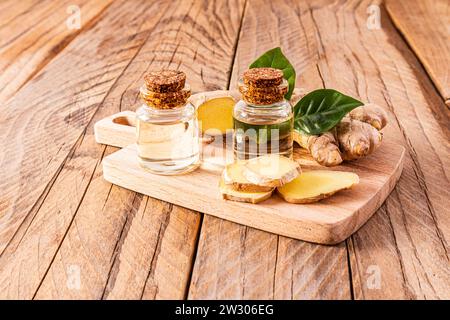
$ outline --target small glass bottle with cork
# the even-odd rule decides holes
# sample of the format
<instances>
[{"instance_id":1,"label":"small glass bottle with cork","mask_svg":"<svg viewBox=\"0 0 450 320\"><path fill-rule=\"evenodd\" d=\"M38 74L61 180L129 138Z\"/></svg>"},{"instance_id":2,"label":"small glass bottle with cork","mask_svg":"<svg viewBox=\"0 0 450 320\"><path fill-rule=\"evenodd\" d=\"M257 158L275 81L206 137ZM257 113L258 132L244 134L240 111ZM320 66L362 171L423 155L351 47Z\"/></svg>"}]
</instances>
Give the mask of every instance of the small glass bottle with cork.
<instances>
[{"instance_id":1,"label":"small glass bottle with cork","mask_svg":"<svg viewBox=\"0 0 450 320\"><path fill-rule=\"evenodd\" d=\"M199 152L199 135L197 118L194 106L187 101L191 93L190 87L186 83L186 76L184 72L172 70L163 70L161 71L151 72L144 77L145 84L140 88L140 96L144 103L136 112L137 116L137 143L139 163L144 168L153 173L164 175L182 174L193 170L198 167L200 161Z\"/></svg>"},{"instance_id":2,"label":"small glass bottle with cork","mask_svg":"<svg viewBox=\"0 0 450 320\"><path fill-rule=\"evenodd\" d=\"M278 154L290 158L293 156L293 113L291 105L285 100L284 96L288 90L288 83L283 77L282 71L274 68L253 68L244 72L242 79L240 79L238 85L242 98L235 106L233 112L234 137L233 141L234 155L237 160L249 159L266 154Z\"/></svg>"}]
</instances>

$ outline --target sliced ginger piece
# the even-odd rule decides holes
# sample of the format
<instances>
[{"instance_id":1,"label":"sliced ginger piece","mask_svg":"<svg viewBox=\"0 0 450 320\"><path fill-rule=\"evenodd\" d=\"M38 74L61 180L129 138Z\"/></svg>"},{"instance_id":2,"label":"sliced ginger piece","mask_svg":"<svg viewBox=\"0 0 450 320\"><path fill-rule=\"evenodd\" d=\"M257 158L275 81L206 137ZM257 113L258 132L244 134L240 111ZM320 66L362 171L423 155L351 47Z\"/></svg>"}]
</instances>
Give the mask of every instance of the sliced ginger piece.
<instances>
[{"instance_id":1,"label":"sliced ginger piece","mask_svg":"<svg viewBox=\"0 0 450 320\"><path fill-rule=\"evenodd\" d=\"M234 190L238 191L251 192L265 192L272 191L274 187L263 186L259 186L252 183L247 180L243 174L243 172L245 161L238 161L233 163L226 166L222 174L223 182L227 185L231 186Z\"/></svg>"},{"instance_id":2,"label":"sliced ginger piece","mask_svg":"<svg viewBox=\"0 0 450 320\"><path fill-rule=\"evenodd\" d=\"M198 120L201 121L201 127L202 133L211 136L223 135L226 134L227 130L233 129L233 117L232 119L233 108L237 100L234 92L223 90L216 90L218 91L203 92L192 95L189 100L197 110Z\"/></svg>"},{"instance_id":3,"label":"sliced ginger piece","mask_svg":"<svg viewBox=\"0 0 450 320\"><path fill-rule=\"evenodd\" d=\"M225 184L222 178L219 184L219 188L223 198L228 200L251 203L255 204L263 201L269 198L272 194L273 188L269 191L255 192L237 191L230 185Z\"/></svg>"},{"instance_id":4,"label":"sliced ginger piece","mask_svg":"<svg viewBox=\"0 0 450 320\"><path fill-rule=\"evenodd\" d=\"M279 187L295 179L301 172L300 165L296 162L286 157L275 154L270 154L251 159L245 162L244 165L243 174L246 179L252 183L260 186L273 187Z\"/></svg>"},{"instance_id":5,"label":"sliced ginger piece","mask_svg":"<svg viewBox=\"0 0 450 320\"><path fill-rule=\"evenodd\" d=\"M277 188L277 190L281 197L287 202L300 204L303 203L311 203L319 201L328 197L341 190L348 189L354 185L359 183L359 178L357 174L348 172L339 171L317 170L304 172L301 175L292 181L281 187Z\"/></svg>"}]
</instances>

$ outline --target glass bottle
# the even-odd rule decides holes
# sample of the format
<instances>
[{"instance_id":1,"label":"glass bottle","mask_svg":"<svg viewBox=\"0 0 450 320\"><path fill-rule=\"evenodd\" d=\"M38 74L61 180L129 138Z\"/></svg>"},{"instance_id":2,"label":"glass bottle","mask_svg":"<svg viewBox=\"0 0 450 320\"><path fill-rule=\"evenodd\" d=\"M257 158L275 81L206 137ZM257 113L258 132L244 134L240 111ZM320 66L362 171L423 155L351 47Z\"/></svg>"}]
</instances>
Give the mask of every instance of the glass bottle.
<instances>
[{"instance_id":1,"label":"glass bottle","mask_svg":"<svg viewBox=\"0 0 450 320\"><path fill-rule=\"evenodd\" d=\"M140 94L144 104L136 111L137 117L137 145L139 162L142 167L153 173L164 175L171 175L189 172L197 168L200 162L199 151L199 134L197 117L194 106L186 101L190 95L190 88L185 83L185 76L183 72L168 70L149 73L145 79L145 85L141 87Z\"/></svg>"},{"instance_id":2,"label":"glass bottle","mask_svg":"<svg viewBox=\"0 0 450 320\"><path fill-rule=\"evenodd\" d=\"M290 103L283 98L288 89L288 83L283 77L283 73L279 70L271 68L255 68L246 71L243 78L239 80L238 86L242 96L242 100L238 101L235 106L233 112L234 133L233 144L235 158L239 160L252 158L266 154L279 154L292 159L293 153L293 112Z\"/></svg>"}]
</instances>

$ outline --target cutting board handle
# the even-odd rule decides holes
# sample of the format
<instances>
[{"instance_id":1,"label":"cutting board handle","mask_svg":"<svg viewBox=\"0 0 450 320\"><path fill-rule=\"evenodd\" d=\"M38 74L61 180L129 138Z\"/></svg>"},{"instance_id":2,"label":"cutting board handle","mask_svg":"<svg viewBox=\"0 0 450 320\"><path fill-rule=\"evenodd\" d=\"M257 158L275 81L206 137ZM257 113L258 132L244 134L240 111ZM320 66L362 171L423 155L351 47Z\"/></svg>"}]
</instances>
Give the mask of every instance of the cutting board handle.
<instances>
[{"instance_id":1,"label":"cutting board handle","mask_svg":"<svg viewBox=\"0 0 450 320\"><path fill-rule=\"evenodd\" d=\"M121 148L128 146L136 142L136 131L135 124L136 114L132 111L122 111L124 112L117 113L101 120L95 123L94 127L94 131L96 142L99 143Z\"/></svg>"}]
</instances>

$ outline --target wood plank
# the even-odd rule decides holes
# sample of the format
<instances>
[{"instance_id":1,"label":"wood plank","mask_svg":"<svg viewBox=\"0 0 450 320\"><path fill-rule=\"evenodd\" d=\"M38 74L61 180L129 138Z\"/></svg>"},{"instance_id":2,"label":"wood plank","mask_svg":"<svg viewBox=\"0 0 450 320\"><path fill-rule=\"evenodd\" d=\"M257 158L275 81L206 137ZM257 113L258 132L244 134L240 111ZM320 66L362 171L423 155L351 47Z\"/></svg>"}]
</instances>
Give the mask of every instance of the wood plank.
<instances>
[{"instance_id":1,"label":"wood plank","mask_svg":"<svg viewBox=\"0 0 450 320\"><path fill-rule=\"evenodd\" d=\"M411 0L407 1L387 0L386 7L390 17L395 25L400 31L419 59L430 76L432 80L449 107L450 107L450 70L448 67L450 64L450 46L449 42L450 36L450 2L447 0Z\"/></svg>"},{"instance_id":2,"label":"wood plank","mask_svg":"<svg viewBox=\"0 0 450 320\"><path fill-rule=\"evenodd\" d=\"M312 3L306 14L313 21L317 40L320 44L320 56L317 63L324 80L325 85L383 106L390 114L390 125L386 128L385 139L402 142L407 148L407 156L402 176L395 190L387 200L384 208L359 231L353 237L353 241L349 245L353 284L355 298L361 299L418 298L423 299L448 298L450 285L448 274L449 257L448 248L450 233L450 184L448 168L450 164L450 113L417 60L387 18L387 14L381 6L382 30L367 30L367 9L374 1L356 1L340 2L322 1ZM374 287L372 283L374 270L380 270L380 287Z\"/></svg>"},{"instance_id":3,"label":"wood plank","mask_svg":"<svg viewBox=\"0 0 450 320\"><path fill-rule=\"evenodd\" d=\"M37 5L40 2L37 0L26 0L18 2L13 0L4 0L0 2L0 31L2 36L0 40L0 46L1 46L13 37L17 35L17 32L11 32L9 33L5 32L5 28L15 19L29 12L33 6Z\"/></svg>"},{"instance_id":4,"label":"wood plank","mask_svg":"<svg viewBox=\"0 0 450 320\"><path fill-rule=\"evenodd\" d=\"M204 219L195 267L210 274L199 276L198 269L194 269L189 295L190 299L202 298L219 299L350 299L347 263L347 254L344 242L337 246L325 246L313 244L271 234L247 227L238 227L234 223L214 217L205 215ZM234 251L230 249L229 243L235 246Z\"/></svg>"},{"instance_id":5,"label":"wood plank","mask_svg":"<svg viewBox=\"0 0 450 320\"><path fill-rule=\"evenodd\" d=\"M367 8L373 1L351 1L347 3L327 1L294 3L281 1L272 5L248 6L236 61L242 61L243 68L236 62L233 83L251 60L265 50L280 44L297 69L300 85L309 90L325 85L379 104L390 111L390 124L385 135L408 146L408 157L403 176L396 190L388 200L385 207L359 231L347 245L350 250L351 271L353 291L356 298L372 298L447 297L449 290L448 276L449 195L448 165L449 117L447 110L415 58L389 23L383 24L383 30L366 30ZM190 292L190 298L211 298L228 296L232 287L236 297L242 297L243 280L250 275L259 274L261 279L271 279L272 269L264 273L256 267L236 275L218 273L221 268L233 270L242 264L242 260L234 261L219 257L219 263L214 256L215 248L219 248L223 258L245 245L245 241L239 242L225 235L237 233L229 226L224 230L220 229L221 236L212 236L205 227L209 220L205 216ZM342 251L338 251L331 258L335 265L318 290L299 291L297 296L308 297L318 297L325 292L329 298L348 297L350 292L345 283L346 274ZM298 275L289 286L299 288L309 288L306 284L318 283L312 274L319 266L306 264L301 272L291 272ZM269 287L253 289L245 286L246 296L270 298L273 294ZM373 268L381 270L381 289L368 287ZM258 44L264 42L261 38L277 39L278 32L290 39L275 41L259 49ZM275 20L270 25L278 27L261 27L260 20ZM284 7L288 7L278 20L273 16ZM297 261L311 261L306 251ZM230 284L225 291L218 285L226 281ZM244 53L239 52L246 41L250 43ZM269 33L255 33L257 26ZM266 14L252 15L259 8ZM261 248L268 256L270 248ZM332 289L337 287L342 287L341 293ZM383 22L387 14L382 10ZM217 277L204 276L217 273ZM292 242L300 247L302 242ZM285 261L278 255L277 261ZM318 249L316 254L323 255ZM304 43L299 49L298 43Z\"/></svg>"},{"instance_id":6,"label":"wood plank","mask_svg":"<svg viewBox=\"0 0 450 320\"><path fill-rule=\"evenodd\" d=\"M26 0L18 2L13 0L5 0L0 2L0 35L2 36L0 39L0 48L6 43L11 41L11 39L15 37L23 31L24 26L19 26L16 24L16 29L11 28L11 22L29 13L39 2L38 0Z\"/></svg>"},{"instance_id":7,"label":"wood plank","mask_svg":"<svg viewBox=\"0 0 450 320\"><path fill-rule=\"evenodd\" d=\"M378 80L374 82L374 88L365 84L364 80L353 75L348 75L349 66L345 65L346 69L338 71L349 77L345 80L347 86L355 80L361 80L357 85L352 85L363 93L367 87L369 91L368 97L374 96L374 101L387 106L395 107L399 115L406 115L405 117L399 116L399 121L402 125L402 133L406 136L412 135L413 139L408 141L410 159L407 165L409 172L401 182L403 187L398 189L399 193L398 198L391 201L387 207L387 217L396 219L384 219L377 232L377 226L369 222L361 231L366 230L367 236L361 235L362 244L373 243L380 245L380 247L368 246L363 247L355 241L356 251L351 251L352 271L356 296L362 298L387 297L393 297L393 290L386 287L393 281L400 290L395 296L400 297L423 297L444 296L442 293L446 285L444 269L448 264L443 249L438 249L443 245L439 241L439 237L447 237L449 229L444 229L447 224L442 218L449 212L444 210L448 199L446 179L446 155L448 149L444 142L449 140L446 129L448 122L448 115L442 111L442 102L423 73L415 76L406 64L409 63L421 70L413 56L407 50L393 31L394 45L389 46L389 53L393 53L398 62L386 56L387 54L380 49L374 48L376 59L380 58L387 65L382 65ZM293 242L292 253L298 248L297 264L293 264L292 268L299 268L299 262L310 261L301 272L293 272L295 288L300 288L297 295L302 293L302 282L309 283L313 288L307 296L315 297L326 289L328 297L349 297L349 290L344 280L348 275L345 264L345 249L338 249L339 255L334 254L326 260L327 266L334 266L331 270L322 268L328 271L324 280L320 285L321 291L317 290L318 284L313 275L308 277L309 282L304 280L305 275L311 275L307 271L317 271L317 261L324 262L318 259L306 260L302 246L303 242ZM370 265L377 265L383 267L382 280L385 284L380 291L364 289L367 279L365 273ZM235 279L260 279L259 275L265 275L260 269L258 273L253 269L261 268L252 257L255 253L249 254L247 250L243 255L250 258L245 261L252 262L241 277L231 277L221 276L222 283ZM263 290L259 289L252 291L250 285L256 281L241 282L245 292L239 295L252 296L274 296L270 290L271 281ZM309 67L304 70L304 75L311 75L311 78L302 82L309 86L317 81L321 82L313 68L309 66L310 60L300 60L300 64ZM364 28L366 15L366 3L362 3L358 9L358 14L356 18L361 29L367 32ZM309 45L312 49L304 52L314 52L315 31L306 35L288 35L310 40ZM372 33L369 37L373 44L381 47L386 40L384 32L375 37ZM299 4L295 10L306 14L304 21L312 18L308 13L313 12L318 20L316 7L310 11L301 9L303 4ZM205 265L209 256L216 253L216 246L206 247L203 251L211 251L210 255L204 253L200 256L205 261L201 264ZM397 83L388 89L383 86L382 79L397 78ZM128 99L133 100L136 92L127 91L124 84L120 93L124 93L124 100ZM382 243L390 244L388 248L379 244L377 235L391 232ZM370 53L358 54L358 58L364 57L364 65L375 62L366 59L373 58ZM322 73L331 78L330 72L327 68L325 61L321 60ZM332 40L328 39L327 46L329 50L326 57L331 60L331 51L343 48L329 47ZM224 231L217 234L222 236L221 241L227 241L227 226ZM388 272L383 268L389 264L385 262L386 256L395 263L389 266ZM225 255L231 252L231 247L226 245L221 252ZM272 242L269 241L267 246L270 252L274 253ZM398 83L399 79L406 82L406 88L402 88ZM355 37L354 29L348 30L348 37ZM198 293L191 296L213 296L213 294ZM305 30L315 30L313 25L305 25ZM341 288L340 293L332 288L334 283ZM290 22L299 23L298 19L290 20L293 15L287 15ZM23 280L23 272L28 272L29 269L23 269L22 275L15 279ZM238 287L232 280L228 291L232 288ZM114 102L121 101L121 96L116 94ZM210 268L211 272L218 271L220 266ZM272 267L268 267L268 274L273 276ZM425 137L430 139L431 143L424 138L424 131L429 134ZM336 274L342 285L332 277ZM398 76L396 68L405 74ZM204 278L200 278L204 284L209 282ZM208 283L217 283L217 277ZM398 136L394 139L403 140L403 136ZM395 105L389 101L394 96ZM444 164L440 165L436 159L440 159ZM353 10L356 5L351 5L349 11ZM438 280L442 280L442 285L436 284ZM217 289L225 295L226 290ZM126 202L131 213L130 202ZM68 172L74 168L65 167ZM405 207L405 213L401 212L402 207ZM339 11L341 15L346 7ZM313 59L317 53L311 53ZM431 133L438 133L434 138ZM255 236L260 241L263 237ZM433 275L434 270L438 270L437 274ZM428 232L433 229L436 234ZM403 283L398 282L401 276ZM248 62L254 57L250 55ZM27 257L24 253L23 257L24 261ZM267 253L267 257L271 259L271 255ZM432 180L437 176L436 183ZM413 294L408 295L407 289ZM438 221L434 226L432 221ZM437 261L437 266L431 265ZM339 80L338 76L333 85ZM419 144L420 148L413 148ZM445 231L440 233L439 228ZM426 198L429 194L431 200ZM237 244L236 239L232 243ZM321 255L313 255L317 258ZM226 262L223 258L220 262ZM285 258L278 261L286 261ZM279 289L283 287L277 284ZM395 97L398 92L402 93ZM414 134L416 128L418 133ZM76 155L80 157L83 153ZM417 275L414 269L418 270ZM391 36L391 31L387 33ZM415 99L418 95L417 103ZM386 228L391 225L391 229Z\"/></svg>"},{"instance_id":8,"label":"wood plank","mask_svg":"<svg viewBox=\"0 0 450 320\"><path fill-rule=\"evenodd\" d=\"M136 30L144 30L153 23L147 22L140 26L123 29L129 31L113 37L103 31L119 21L122 15L117 15L91 29L84 37L68 46L64 52L36 78L20 91L15 99L6 104L0 115L0 136L5 142L0 157L1 164L0 185L3 191L0 200L0 252L5 247L17 227L22 221L44 190L46 185L60 168L61 164L80 135L117 77L124 69L137 50L136 43L143 40L142 34L135 34ZM137 9L129 5L129 11L124 11L123 15ZM59 83L58 91L54 89L55 83Z\"/></svg>"},{"instance_id":9,"label":"wood plank","mask_svg":"<svg viewBox=\"0 0 450 320\"><path fill-rule=\"evenodd\" d=\"M48 0L40 1L26 0L24 1L16 1L12 4L5 3L6 8L1 10L0 19L0 65L0 103L4 103L10 98L29 80L38 74L40 70L60 52L80 33L92 27L97 21L102 12L110 5L111 0L102 1L82 0L66 0L57 2ZM67 11L70 6L77 6L80 10L81 24L80 29L71 29L65 24L70 15Z\"/></svg>"},{"instance_id":10,"label":"wood plank","mask_svg":"<svg viewBox=\"0 0 450 320\"><path fill-rule=\"evenodd\" d=\"M141 215L132 218L128 232L121 248L120 255L115 262L111 270L109 280L103 297L109 299L183 299L189 281L201 219L200 214L151 198L145 197L147 201Z\"/></svg>"},{"instance_id":11,"label":"wood plank","mask_svg":"<svg viewBox=\"0 0 450 320\"><path fill-rule=\"evenodd\" d=\"M273 297L274 278L276 263L278 236L237 224L211 216L205 215L203 221L196 259L188 299L261 299Z\"/></svg>"},{"instance_id":12,"label":"wood plank","mask_svg":"<svg viewBox=\"0 0 450 320\"><path fill-rule=\"evenodd\" d=\"M108 9L97 26L81 35L57 58L43 70L43 74L21 90L18 94L7 107L7 112L1 112L1 134L18 144L5 145L13 158L5 158L6 153L2 153L1 183L3 192L1 196L0 261L0 297L32 299L46 273L67 230L91 181L103 181L100 174L94 175L106 149L95 143L92 125L80 136L98 107L97 115L104 118L113 109L119 111L122 92L108 95L116 79L123 72L158 22L167 4L158 2L144 6L139 2L117 2ZM65 78L60 85L65 90L52 93L54 81L59 78ZM122 28L123 21L135 21L128 28ZM110 32L120 27L120 32ZM105 183L107 192L111 187ZM71 153L73 142L77 142ZM39 99L42 94L47 99ZM118 90L127 88L122 86Z\"/></svg>"},{"instance_id":13,"label":"wood plank","mask_svg":"<svg viewBox=\"0 0 450 320\"><path fill-rule=\"evenodd\" d=\"M284 237L279 237L276 271L275 272L275 278L274 299L349 299L350 291L348 285L347 252L345 241L335 246L321 246L309 243L297 241L293 239Z\"/></svg>"},{"instance_id":14,"label":"wood plank","mask_svg":"<svg viewBox=\"0 0 450 320\"><path fill-rule=\"evenodd\" d=\"M4 106L0 115L0 136L5 143L0 154L1 169L0 174L0 186L3 191L0 200L0 253L4 249L13 234L43 192L47 184L55 175L74 144L84 129L115 79L123 70L136 51L136 43L143 36L135 33L137 28L127 28L122 34L115 37L105 34L103 30L118 22L122 15L117 15L89 30L86 36L70 44L62 54L17 94L16 98ZM55 83L58 83L58 90L55 90ZM122 51L116 48L123 47Z\"/></svg>"},{"instance_id":15,"label":"wood plank","mask_svg":"<svg viewBox=\"0 0 450 320\"><path fill-rule=\"evenodd\" d=\"M384 204L377 214L348 241L352 270L352 276L355 299L413 299L414 295L406 282L399 253L386 204Z\"/></svg>"},{"instance_id":16,"label":"wood plank","mask_svg":"<svg viewBox=\"0 0 450 320\"><path fill-rule=\"evenodd\" d=\"M298 298L313 299L351 299L346 246L342 245L332 248L324 246L312 245L221 220L210 216L205 216L202 226L198 250L188 298L193 299L260 299L285 298L294 299ZM306 90L311 90L322 86L322 81L314 64L309 64L312 58L318 54L312 26L299 19L299 12L305 11L305 2L283 1L269 1L247 2L230 87L236 86L238 78L255 58L267 50L279 45L299 71L297 81Z\"/></svg>"},{"instance_id":17,"label":"wood plank","mask_svg":"<svg viewBox=\"0 0 450 320\"><path fill-rule=\"evenodd\" d=\"M85 189L85 196L77 211L68 214L75 217L58 250L53 250L54 260L40 286L35 298L103 298L108 299L141 298L145 299L182 298L186 296L186 287L190 276L201 218L200 214L183 209L112 186L102 179L101 167L97 167L91 182ZM187 72L189 82L194 90L203 90L208 87L220 85L225 86L232 60L234 43L236 39L243 7L243 1L230 2L222 1L203 3L191 1L170 2L167 8L158 8L162 15L159 23L154 27L145 44L114 85L95 116L95 121L122 110L134 110L137 104L139 87L145 72L164 67L179 68ZM103 150L107 155L117 149L99 145L91 146L95 143L92 120L81 143L91 147L74 149L74 156L78 157L87 154L100 160L96 150ZM72 265L80 270L80 290L73 290L66 286ZM215 12L229 12L225 15L214 18ZM67 166L63 170L74 170ZM203 29L209 23L211 28ZM47 196L46 202L52 202Z\"/></svg>"}]
</instances>

